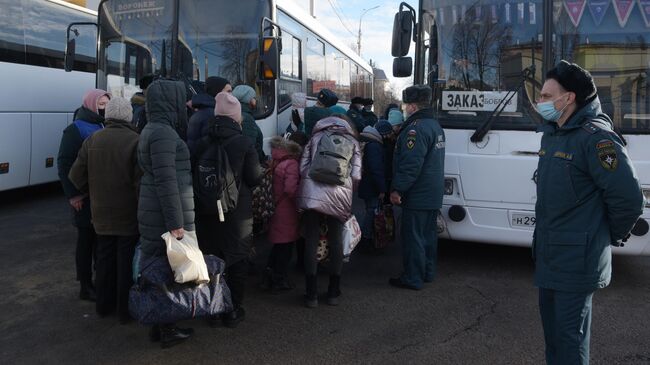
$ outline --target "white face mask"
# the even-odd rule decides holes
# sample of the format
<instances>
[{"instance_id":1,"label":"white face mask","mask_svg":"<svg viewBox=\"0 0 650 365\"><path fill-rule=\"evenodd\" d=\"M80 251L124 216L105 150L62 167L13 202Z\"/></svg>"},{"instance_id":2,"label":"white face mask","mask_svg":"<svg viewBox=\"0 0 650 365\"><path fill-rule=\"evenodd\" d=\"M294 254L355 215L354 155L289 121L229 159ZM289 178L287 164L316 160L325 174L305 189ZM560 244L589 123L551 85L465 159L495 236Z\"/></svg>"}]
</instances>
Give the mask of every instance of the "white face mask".
<instances>
[{"instance_id":1,"label":"white face mask","mask_svg":"<svg viewBox=\"0 0 650 365\"><path fill-rule=\"evenodd\" d=\"M404 107L402 113L403 111L404 120L407 120L412 114L413 113L409 112L407 107L406 106Z\"/></svg>"}]
</instances>

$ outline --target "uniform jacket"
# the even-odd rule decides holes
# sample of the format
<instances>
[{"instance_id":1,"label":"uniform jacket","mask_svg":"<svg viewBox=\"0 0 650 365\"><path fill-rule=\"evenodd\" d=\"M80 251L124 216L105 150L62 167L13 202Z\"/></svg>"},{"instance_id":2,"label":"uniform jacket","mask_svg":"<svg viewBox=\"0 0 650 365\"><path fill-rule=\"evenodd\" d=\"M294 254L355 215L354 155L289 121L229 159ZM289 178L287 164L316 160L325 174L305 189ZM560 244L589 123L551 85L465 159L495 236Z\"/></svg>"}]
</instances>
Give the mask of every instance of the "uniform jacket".
<instances>
[{"instance_id":1,"label":"uniform jacket","mask_svg":"<svg viewBox=\"0 0 650 365\"><path fill-rule=\"evenodd\" d=\"M591 291L607 286L611 278L611 243L626 237L643 210L644 200L635 172L620 138L613 132L611 119L602 112L599 100L596 96L591 102L579 110L561 128L555 123L546 123L541 128L543 135L539 152L536 212L536 226L533 245L533 255L536 264L535 275L535 284L543 288L566 291Z\"/></svg>"},{"instance_id":2,"label":"uniform jacket","mask_svg":"<svg viewBox=\"0 0 650 365\"><path fill-rule=\"evenodd\" d=\"M243 135L249 137L254 144L255 149L257 153L260 163L265 163L267 159L263 149L263 134L261 130L255 121L252 111L249 105L245 104L241 104L242 116L242 131Z\"/></svg>"},{"instance_id":3,"label":"uniform jacket","mask_svg":"<svg viewBox=\"0 0 650 365\"><path fill-rule=\"evenodd\" d=\"M72 183L81 191L85 193L89 192L91 203L92 222L97 234L104 235L130 236L138 234L137 210L138 206L138 186L141 175L141 171L137 163L137 148L139 136L135 127L130 122L107 119L105 128L95 133L85 140L75 162L70 170L69 177Z\"/></svg>"},{"instance_id":4,"label":"uniform jacket","mask_svg":"<svg viewBox=\"0 0 650 365\"><path fill-rule=\"evenodd\" d=\"M378 121L378 117L371 111L366 111L365 109L361 111L361 114L364 120L365 124L365 126L374 126Z\"/></svg>"},{"instance_id":5,"label":"uniform jacket","mask_svg":"<svg viewBox=\"0 0 650 365\"><path fill-rule=\"evenodd\" d=\"M182 82L161 80L153 83L148 87L146 105L148 121L140 136L138 147L138 162L143 174L140 185L138 208L138 219L143 253L147 255L164 255L166 250L161 235L166 232L183 227L186 231L194 231L194 208L190 156L189 150L177 133L175 127L186 120L185 89Z\"/></svg>"},{"instance_id":6,"label":"uniform jacket","mask_svg":"<svg viewBox=\"0 0 650 365\"><path fill-rule=\"evenodd\" d=\"M369 139L362 137L361 141L366 144L363 148L362 167L362 177L358 191L359 198L366 199L377 198L380 193L386 193L387 189L385 177L384 151L383 142L380 135L377 139Z\"/></svg>"},{"instance_id":7,"label":"uniform jacket","mask_svg":"<svg viewBox=\"0 0 650 365\"><path fill-rule=\"evenodd\" d=\"M346 114L352 121L356 130L360 133L362 132L366 125L364 117L362 115L361 110L360 110L356 108L351 104Z\"/></svg>"},{"instance_id":8,"label":"uniform jacket","mask_svg":"<svg viewBox=\"0 0 650 365\"><path fill-rule=\"evenodd\" d=\"M271 243L286 243L295 241L299 239L299 218L298 209L296 203L296 197L299 187L300 177L299 160L301 156L301 148L297 143L286 140L280 137L274 137L271 141L273 181L273 197L275 204L275 210L273 215L270 220L268 238Z\"/></svg>"},{"instance_id":9,"label":"uniform jacket","mask_svg":"<svg viewBox=\"0 0 650 365\"><path fill-rule=\"evenodd\" d=\"M103 128L104 118L98 114L82 106L75 113L74 117L75 121L64 129L59 149L57 160L58 175L60 179L65 195L68 199L84 194L73 185L68 176L71 168L85 139L94 132ZM83 203L83 208L78 212L73 210L73 221L76 227L87 227L91 226L91 219L90 202L87 197Z\"/></svg>"},{"instance_id":10,"label":"uniform jacket","mask_svg":"<svg viewBox=\"0 0 650 365\"><path fill-rule=\"evenodd\" d=\"M315 126L320 120L329 116L332 114L331 110L328 108L323 108L315 106L311 106L304 109L304 126L305 132L308 137L311 137Z\"/></svg>"},{"instance_id":11,"label":"uniform jacket","mask_svg":"<svg viewBox=\"0 0 650 365\"><path fill-rule=\"evenodd\" d=\"M198 109L190 118L188 123L187 142L188 147L191 153L195 153L196 145L200 139L208 133L208 123L212 120L214 115L215 102L215 98L206 93L203 93L192 96L192 107Z\"/></svg>"},{"instance_id":12,"label":"uniform jacket","mask_svg":"<svg viewBox=\"0 0 650 365\"><path fill-rule=\"evenodd\" d=\"M424 109L415 113L408 118L398 136L394 154L392 190L399 192L402 198L402 207L407 209L426 210L436 210L441 208L443 195L444 181L445 137L444 132L437 121L433 117L432 109Z\"/></svg>"},{"instance_id":13,"label":"uniform jacket","mask_svg":"<svg viewBox=\"0 0 650 365\"><path fill-rule=\"evenodd\" d=\"M358 143L354 138L354 132L347 122L338 118L332 117L320 120L313 129L314 133L303 152L300 165L301 177L301 182L297 200L299 208L304 210L311 209L327 215L335 217L344 222L351 216L353 190L353 186L361 180L361 152ZM308 176L311 163L316 154L318 145L325 131L331 129L336 129L346 134L355 145L355 149L351 161L351 174L344 185L329 185L314 181Z\"/></svg>"}]
</instances>

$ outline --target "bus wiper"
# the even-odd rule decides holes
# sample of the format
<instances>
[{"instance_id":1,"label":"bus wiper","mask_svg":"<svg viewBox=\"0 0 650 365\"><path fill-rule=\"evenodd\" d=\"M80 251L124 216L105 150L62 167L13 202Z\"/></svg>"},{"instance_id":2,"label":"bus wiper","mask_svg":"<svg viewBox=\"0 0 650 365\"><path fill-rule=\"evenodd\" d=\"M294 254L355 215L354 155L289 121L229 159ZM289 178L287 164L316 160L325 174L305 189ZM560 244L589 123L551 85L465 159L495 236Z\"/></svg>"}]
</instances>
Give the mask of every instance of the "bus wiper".
<instances>
[{"instance_id":1,"label":"bus wiper","mask_svg":"<svg viewBox=\"0 0 650 365\"><path fill-rule=\"evenodd\" d=\"M476 143L481 142L491 129L494 119L500 115L512 99L523 87L527 78L532 77L534 78L535 70L535 66L534 64L522 70L521 76L521 80L516 90L507 92L505 97L500 102L486 120L478 127L470 138L471 142Z\"/></svg>"}]
</instances>

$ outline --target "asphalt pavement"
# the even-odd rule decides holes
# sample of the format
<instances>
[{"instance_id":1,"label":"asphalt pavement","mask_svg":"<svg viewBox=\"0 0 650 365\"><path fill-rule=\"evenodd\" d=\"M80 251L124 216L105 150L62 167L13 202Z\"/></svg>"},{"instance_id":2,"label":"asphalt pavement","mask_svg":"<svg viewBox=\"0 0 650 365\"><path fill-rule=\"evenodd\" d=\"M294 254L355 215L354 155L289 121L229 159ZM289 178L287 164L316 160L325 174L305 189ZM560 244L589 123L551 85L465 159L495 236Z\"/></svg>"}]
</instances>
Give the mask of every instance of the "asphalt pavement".
<instances>
[{"instance_id":1,"label":"asphalt pavement","mask_svg":"<svg viewBox=\"0 0 650 365\"><path fill-rule=\"evenodd\" d=\"M439 251L438 274L435 281L418 292L389 287L386 280L400 270L399 246L395 244L380 256L355 252L343 269L341 306L331 308L323 303L315 310L300 306L305 282L299 272L291 271L297 289L285 294L272 295L258 289L259 276L251 276L246 301L246 319L235 329L208 327L202 319L180 323L195 328L195 336L185 343L164 351L148 340L146 327L137 324L119 325L116 317L97 318L92 303L79 301L74 266L75 233L65 201L58 185L52 185L0 193L0 363L7 364L402 364L542 364L544 344L537 304L537 290L532 284L533 265L529 249L442 241ZM614 258L613 285L596 293L594 300L591 352L592 364L650 364L650 257L618 257ZM260 240L257 267L262 267L268 247ZM319 285L320 292L326 291L327 275L321 275Z\"/></svg>"}]
</instances>

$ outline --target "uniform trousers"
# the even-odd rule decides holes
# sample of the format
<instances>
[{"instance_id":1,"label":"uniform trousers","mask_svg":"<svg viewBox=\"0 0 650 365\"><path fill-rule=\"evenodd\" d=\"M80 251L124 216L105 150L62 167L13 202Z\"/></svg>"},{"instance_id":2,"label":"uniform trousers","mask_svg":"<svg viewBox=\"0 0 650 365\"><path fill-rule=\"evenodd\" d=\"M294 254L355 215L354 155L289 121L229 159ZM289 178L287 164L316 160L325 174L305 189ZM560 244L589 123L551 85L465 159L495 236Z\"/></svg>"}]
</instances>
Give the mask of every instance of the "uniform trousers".
<instances>
[{"instance_id":1,"label":"uniform trousers","mask_svg":"<svg viewBox=\"0 0 650 365\"><path fill-rule=\"evenodd\" d=\"M546 361L547 365L584 365L589 364L589 351L592 305L593 292L569 292L539 288L539 306L544 332Z\"/></svg>"},{"instance_id":2,"label":"uniform trousers","mask_svg":"<svg viewBox=\"0 0 650 365\"><path fill-rule=\"evenodd\" d=\"M403 208L402 211L401 236L403 263L403 273L400 278L403 283L417 288L421 288L424 282L429 282L433 281L436 269L437 251L437 220L438 210L418 210Z\"/></svg>"},{"instance_id":3,"label":"uniform trousers","mask_svg":"<svg viewBox=\"0 0 650 365\"><path fill-rule=\"evenodd\" d=\"M97 313L102 316L110 314L117 308L118 315L122 318L128 318L129 314L128 307L128 302L129 290L133 284L132 265L135 247L139 239L138 235L123 236L107 235L97 235L97 244L96 281L96 291L97 295L96 308Z\"/></svg>"}]
</instances>

